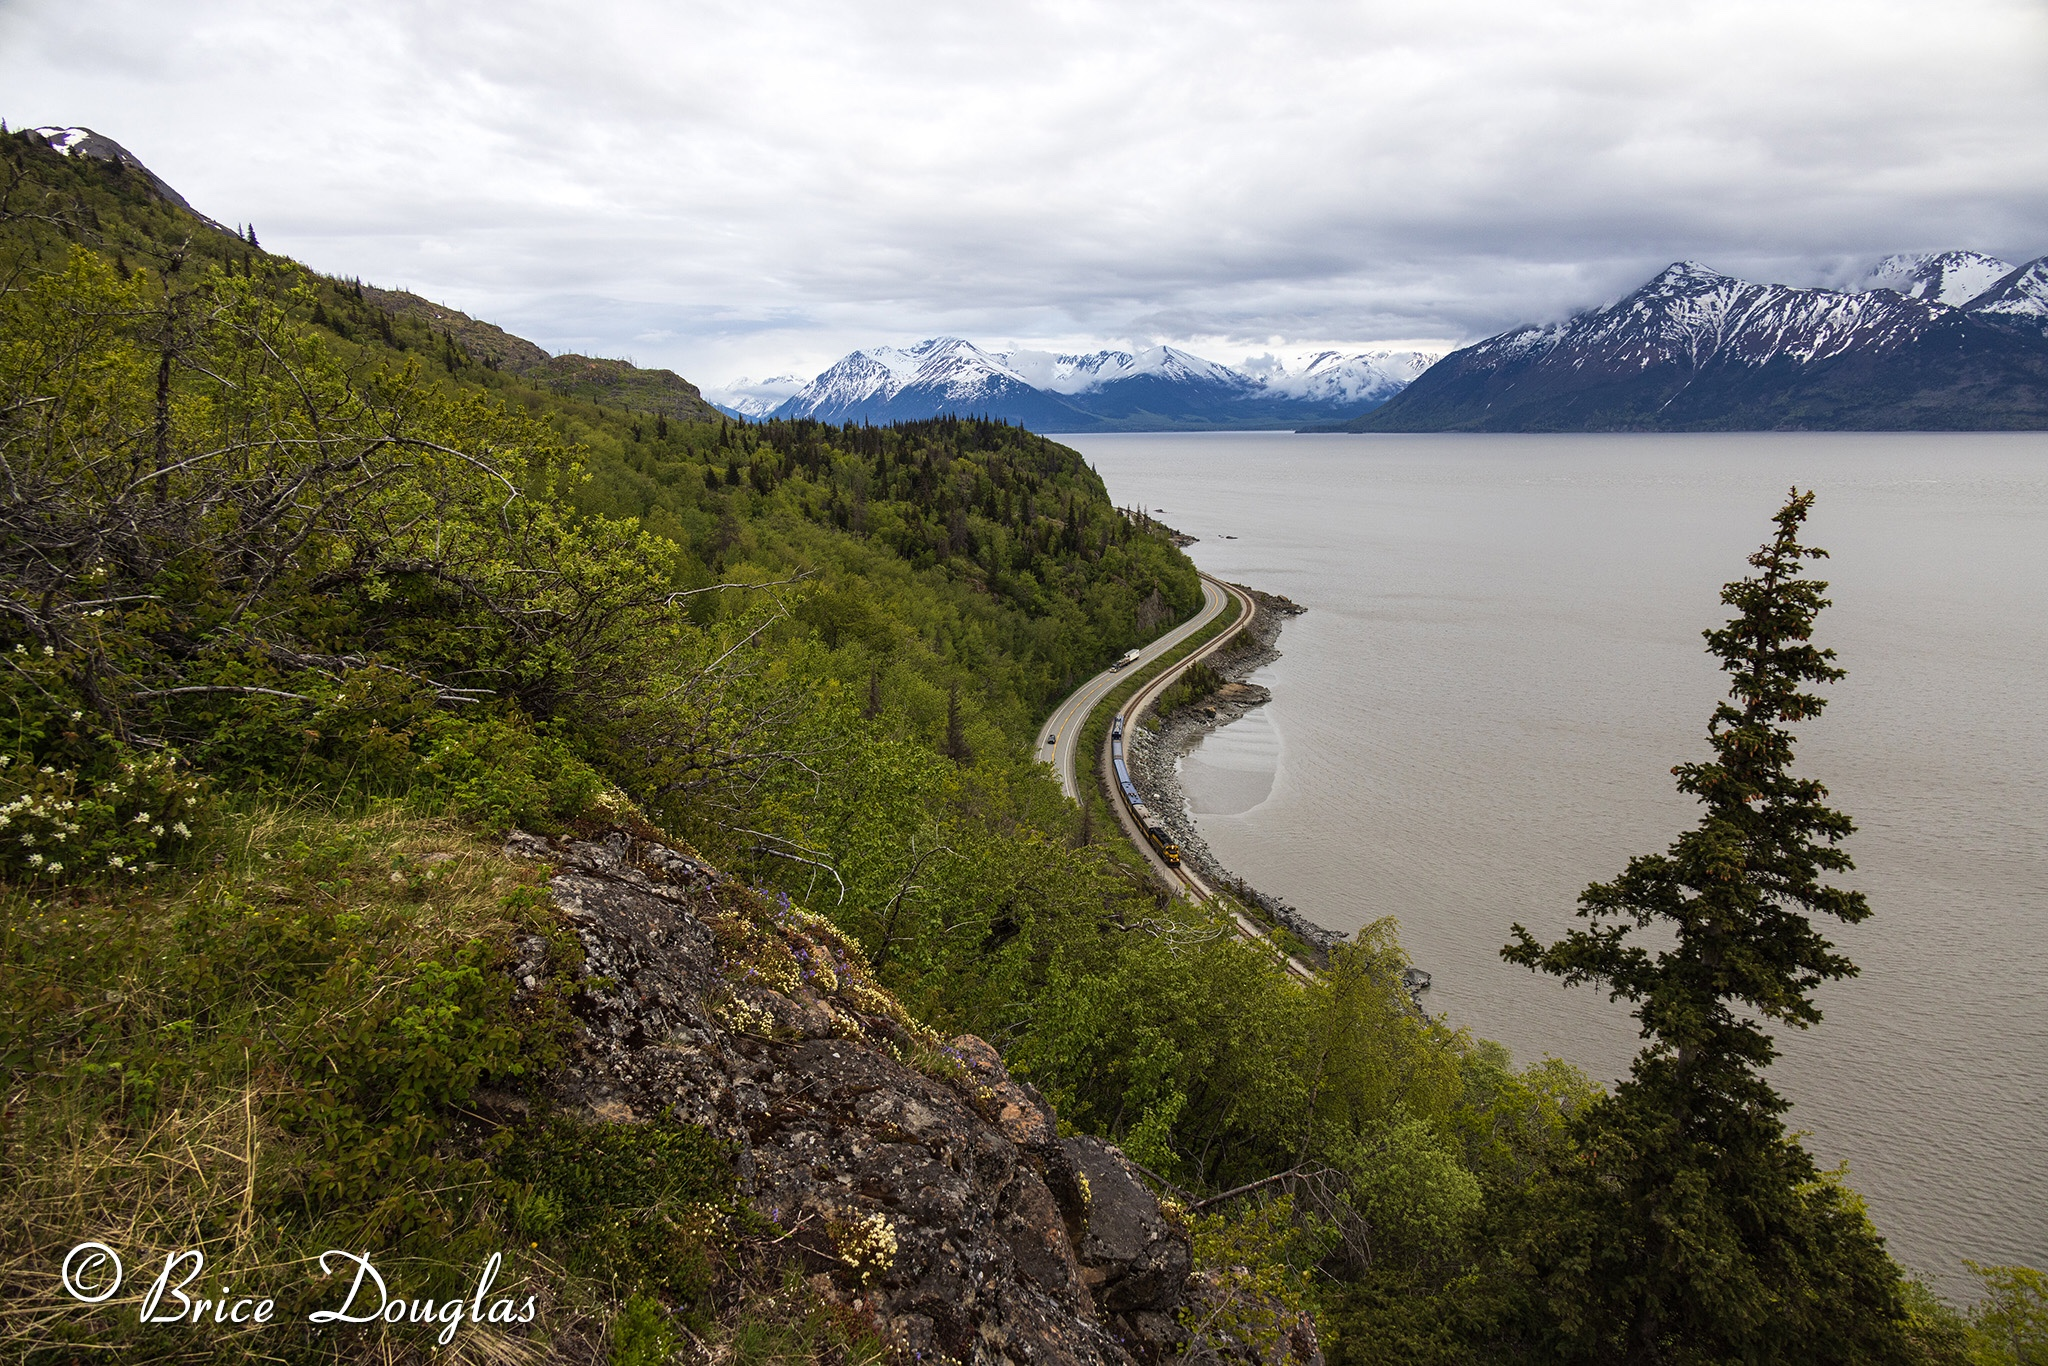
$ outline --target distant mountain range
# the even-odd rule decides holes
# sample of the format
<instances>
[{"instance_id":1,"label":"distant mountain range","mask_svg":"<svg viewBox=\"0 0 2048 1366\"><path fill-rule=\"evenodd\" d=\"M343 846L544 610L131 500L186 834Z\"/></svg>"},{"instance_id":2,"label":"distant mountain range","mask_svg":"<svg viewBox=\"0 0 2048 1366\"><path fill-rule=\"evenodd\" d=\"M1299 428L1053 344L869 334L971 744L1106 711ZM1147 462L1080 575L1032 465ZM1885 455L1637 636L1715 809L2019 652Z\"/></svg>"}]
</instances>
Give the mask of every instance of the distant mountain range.
<instances>
[{"instance_id":1,"label":"distant mountain range","mask_svg":"<svg viewBox=\"0 0 2048 1366\"><path fill-rule=\"evenodd\" d=\"M954 413L994 416L1040 431L1224 429L1284 429L1356 415L1386 401L1430 367L1437 355L1418 351L1321 352L1290 366L1274 359L1235 369L1166 345L1134 353L1113 349L1078 355L1020 350L992 353L958 337L937 337L904 348L878 347L851 353L805 384L788 377L760 382L740 380L708 396L727 411L750 419L805 417L824 421L884 423Z\"/></svg>"},{"instance_id":2,"label":"distant mountain range","mask_svg":"<svg viewBox=\"0 0 2048 1366\"><path fill-rule=\"evenodd\" d=\"M1625 298L1558 323L1517 328L1451 353L1385 404L1356 419L1315 429L1352 431L1859 430L2048 428L2048 256L2018 266L1973 252L1888 256L1847 291L1749 283L1692 262L1677 262Z\"/></svg>"}]
</instances>

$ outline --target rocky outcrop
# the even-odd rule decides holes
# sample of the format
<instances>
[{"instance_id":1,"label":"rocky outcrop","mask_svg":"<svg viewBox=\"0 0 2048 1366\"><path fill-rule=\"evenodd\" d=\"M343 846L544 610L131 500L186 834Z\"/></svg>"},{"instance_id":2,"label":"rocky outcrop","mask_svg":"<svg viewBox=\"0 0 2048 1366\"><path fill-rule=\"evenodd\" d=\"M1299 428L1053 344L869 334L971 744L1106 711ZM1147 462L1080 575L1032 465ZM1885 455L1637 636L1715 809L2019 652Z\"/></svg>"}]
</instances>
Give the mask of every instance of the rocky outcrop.
<instances>
[{"instance_id":1,"label":"rocky outcrop","mask_svg":"<svg viewBox=\"0 0 2048 1366\"><path fill-rule=\"evenodd\" d=\"M1093 1138L1060 1139L1053 1110L1031 1086L1010 1077L993 1048L971 1035L940 1042L872 983L858 949L827 922L763 895L676 851L617 832L598 841L513 835L507 852L552 864L551 893L584 948L579 1052L554 1083L555 1101L599 1123L641 1123L665 1114L706 1127L735 1145L742 1193L758 1213L784 1230L830 1298L869 1316L906 1357L985 1362L1154 1362L1174 1355L1186 1342L1179 1314L1195 1284L1186 1226L1158 1201L1118 1150ZM516 970L532 990L532 962ZM521 946L535 963L539 940Z\"/></svg>"},{"instance_id":2,"label":"rocky outcrop","mask_svg":"<svg viewBox=\"0 0 2048 1366\"><path fill-rule=\"evenodd\" d=\"M1123 1341L1149 1360L1165 1356L1184 1345L1187 1335L1176 1314L1186 1302L1192 1262L1189 1241L1182 1225L1168 1216L1132 1166L1115 1147L1088 1136L1067 1139L1062 1147L1087 1196L1087 1218L1077 1240L1083 1278L1099 1310L1113 1317Z\"/></svg>"}]
</instances>

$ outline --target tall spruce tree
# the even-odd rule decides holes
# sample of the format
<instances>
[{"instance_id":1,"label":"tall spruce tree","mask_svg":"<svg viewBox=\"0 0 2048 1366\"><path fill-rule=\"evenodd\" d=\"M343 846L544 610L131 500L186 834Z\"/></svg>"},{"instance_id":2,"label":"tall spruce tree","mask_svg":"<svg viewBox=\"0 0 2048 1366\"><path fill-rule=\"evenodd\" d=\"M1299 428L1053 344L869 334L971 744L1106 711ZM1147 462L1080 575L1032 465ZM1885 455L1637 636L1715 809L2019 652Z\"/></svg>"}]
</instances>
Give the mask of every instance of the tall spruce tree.
<instances>
[{"instance_id":1,"label":"tall spruce tree","mask_svg":"<svg viewBox=\"0 0 2048 1366\"><path fill-rule=\"evenodd\" d=\"M1678 789L1699 799L1705 812L1665 853L1635 857L1615 881L1591 885L1579 900L1583 926L1544 946L1518 924L1504 958L1631 1002L1648 1043L1619 1087L1580 1116L1578 1157L1540 1186L1522 1254L1533 1338L1562 1359L1635 1363L1909 1361L1899 1275L1852 1193L1824 1177L1779 1120L1788 1105L1761 1076L1775 1053L1769 1025L1811 1026L1821 1019L1813 989L1857 971L1813 925L1817 916L1855 924L1871 914L1863 896L1822 881L1853 866L1839 844L1854 828L1817 781L1793 775L1793 724L1817 716L1825 701L1805 688L1844 676L1810 636L1827 584L1803 577L1803 562L1826 556L1798 540L1814 495L1795 490L1776 517L1777 535L1748 560L1757 573L1723 588L1722 598L1738 615L1704 637L1732 684L1707 727L1713 759L1675 767Z\"/></svg>"}]
</instances>

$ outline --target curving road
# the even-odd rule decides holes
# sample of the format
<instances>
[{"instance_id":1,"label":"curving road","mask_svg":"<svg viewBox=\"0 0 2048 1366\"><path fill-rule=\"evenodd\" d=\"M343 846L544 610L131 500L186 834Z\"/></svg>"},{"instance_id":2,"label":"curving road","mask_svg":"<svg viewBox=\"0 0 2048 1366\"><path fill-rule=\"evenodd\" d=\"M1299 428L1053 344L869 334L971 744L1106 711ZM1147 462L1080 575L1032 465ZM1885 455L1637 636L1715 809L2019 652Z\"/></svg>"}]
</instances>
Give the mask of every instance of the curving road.
<instances>
[{"instance_id":1,"label":"curving road","mask_svg":"<svg viewBox=\"0 0 2048 1366\"><path fill-rule=\"evenodd\" d=\"M1063 793L1078 802L1081 793L1077 780L1077 748L1083 723L1099 702L1126 677L1127 669L1108 670L1087 681L1060 703L1037 735L1036 750L1038 760L1053 765ZM1143 648L1138 662L1128 668L1141 668L1167 653L1215 619L1235 594L1228 586L1204 574L1201 579L1204 596L1202 607L1193 617Z\"/></svg>"},{"instance_id":2,"label":"curving road","mask_svg":"<svg viewBox=\"0 0 2048 1366\"><path fill-rule=\"evenodd\" d=\"M1223 647L1253 622L1257 605L1248 593L1203 573L1204 605L1194 618L1147 646L1132 668L1140 668L1171 650L1220 614L1233 597L1240 603L1240 613L1233 626L1173 667L1162 671L1124 705L1128 729L1187 668ZM1079 800L1076 770L1078 735L1089 713L1124 676L1124 670L1111 670L1096 676L1065 699L1038 734L1040 761L1053 764L1065 794ZM1109 801L1125 834L1163 882L1196 902L1207 903L1216 892L1192 869L1168 865L1149 844L1122 799ZM1280 957L1280 951L1260 925L1233 910L1237 934L1248 942L1264 946ZM1106 735L1100 753L1090 757L1099 771L1102 792L1114 794L1118 788L1110 771L1110 743ZM1283 956L1288 975L1305 982L1314 980L1314 971L1294 956Z\"/></svg>"}]
</instances>

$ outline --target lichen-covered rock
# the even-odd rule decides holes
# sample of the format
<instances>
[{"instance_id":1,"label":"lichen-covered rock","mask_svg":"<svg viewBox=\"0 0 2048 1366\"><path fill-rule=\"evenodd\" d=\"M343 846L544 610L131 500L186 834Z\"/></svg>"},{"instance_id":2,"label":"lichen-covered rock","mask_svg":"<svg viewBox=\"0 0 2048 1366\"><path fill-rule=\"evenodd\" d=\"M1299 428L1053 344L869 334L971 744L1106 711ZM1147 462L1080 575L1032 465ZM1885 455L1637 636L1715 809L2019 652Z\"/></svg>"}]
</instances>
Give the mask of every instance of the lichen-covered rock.
<instances>
[{"instance_id":1,"label":"lichen-covered rock","mask_svg":"<svg viewBox=\"0 0 2048 1366\"><path fill-rule=\"evenodd\" d=\"M1094 1137L1070 1137L1062 1145L1088 1196L1088 1218L1077 1248L1083 1278L1100 1310L1111 1318L1113 1331L1137 1356L1152 1361L1176 1352L1187 1337L1176 1313L1184 1303L1192 1263L1190 1239L1183 1225L1169 1218L1134 1166L1114 1147Z\"/></svg>"},{"instance_id":2,"label":"lichen-covered rock","mask_svg":"<svg viewBox=\"0 0 2048 1366\"><path fill-rule=\"evenodd\" d=\"M618 833L593 842L514 834L507 852L553 863L552 895L583 944L585 981L576 1005L584 1027L576 1056L555 1083L556 1098L598 1121L633 1122L671 1113L734 1142L744 1198L787 1233L834 1299L872 1314L884 1334L909 1356L980 1362L1127 1362L1167 1350L1188 1277L1188 1244L1112 1148L1092 1140L1059 1140L1053 1112L1033 1089L1010 1078L993 1048L970 1036L943 1045L873 983L858 949L827 922L738 884L686 855Z\"/></svg>"}]
</instances>

